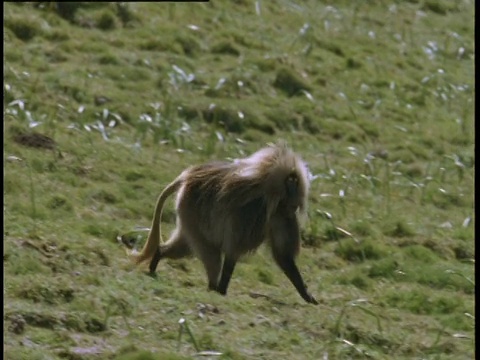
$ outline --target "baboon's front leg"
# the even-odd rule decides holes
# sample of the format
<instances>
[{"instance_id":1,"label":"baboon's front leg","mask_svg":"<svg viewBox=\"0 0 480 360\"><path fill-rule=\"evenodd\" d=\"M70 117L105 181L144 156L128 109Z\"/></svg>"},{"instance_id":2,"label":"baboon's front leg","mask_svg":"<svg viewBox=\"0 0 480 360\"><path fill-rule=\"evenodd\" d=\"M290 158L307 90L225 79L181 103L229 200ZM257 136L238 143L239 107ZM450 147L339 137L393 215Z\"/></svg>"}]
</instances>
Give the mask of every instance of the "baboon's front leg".
<instances>
[{"instance_id":1,"label":"baboon's front leg","mask_svg":"<svg viewBox=\"0 0 480 360\"><path fill-rule=\"evenodd\" d=\"M284 213L277 213L272 216L271 223L271 228L270 232L271 236L271 244L273 256L276 262L292 283L300 295L307 303L318 304L317 300L309 293L301 275L295 263L294 258L299 251L300 237L298 222L294 214L291 217Z\"/></svg>"},{"instance_id":2,"label":"baboon's front leg","mask_svg":"<svg viewBox=\"0 0 480 360\"><path fill-rule=\"evenodd\" d=\"M277 263L295 287L300 295L306 302L314 304L318 304L318 301L309 293L300 273L297 266L292 258L283 256L283 257L274 254L274 257Z\"/></svg>"}]
</instances>

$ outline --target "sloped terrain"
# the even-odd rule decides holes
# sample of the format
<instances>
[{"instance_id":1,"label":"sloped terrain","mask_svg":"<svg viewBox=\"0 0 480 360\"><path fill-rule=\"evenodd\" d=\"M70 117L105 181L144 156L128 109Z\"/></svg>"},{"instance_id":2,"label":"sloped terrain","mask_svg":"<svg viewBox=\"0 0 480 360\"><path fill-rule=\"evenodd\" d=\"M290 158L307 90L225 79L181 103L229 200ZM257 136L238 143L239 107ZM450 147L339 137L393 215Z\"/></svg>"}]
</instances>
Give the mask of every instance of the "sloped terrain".
<instances>
[{"instance_id":1,"label":"sloped terrain","mask_svg":"<svg viewBox=\"0 0 480 360\"><path fill-rule=\"evenodd\" d=\"M4 3L4 354L7 359L173 359L206 358L241 359L425 359L470 359L474 357L474 63L474 1L324 1L211 1L207 3ZM321 303L317 306L305 304L263 247L237 266L226 298L207 291L205 273L198 259L160 262L157 279L145 275L145 268L133 269L126 255L126 244L140 249L145 239L158 193L187 166L210 160L242 157L277 139L285 139L308 163L314 178L298 264L311 291ZM172 200L163 214L163 234L173 229L175 219Z\"/></svg>"}]
</instances>

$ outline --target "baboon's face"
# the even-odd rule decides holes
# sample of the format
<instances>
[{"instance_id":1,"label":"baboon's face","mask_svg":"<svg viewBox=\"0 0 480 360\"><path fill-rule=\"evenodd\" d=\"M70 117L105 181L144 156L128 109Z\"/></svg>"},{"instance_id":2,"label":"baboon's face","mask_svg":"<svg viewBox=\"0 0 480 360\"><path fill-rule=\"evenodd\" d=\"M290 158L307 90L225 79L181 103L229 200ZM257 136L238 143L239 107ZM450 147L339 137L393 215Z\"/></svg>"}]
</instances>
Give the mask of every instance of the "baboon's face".
<instances>
[{"instance_id":1,"label":"baboon's face","mask_svg":"<svg viewBox=\"0 0 480 360\"><path fill-rule=\"evenodd\" d=\"M300 184L298 176L294 171L286 178L285 183L286 193L285 206L287 207L287 211L291 212L295 212L301 203L302 198L301 200Z\"/></svg>"},{"instance_id":2,"label":"baboon's face","mask_svg":"<svg viewBox=\"0 0 480 360\"><path fill-rule=\"evenodd\" d=\"M298 192L299 181L297 176L295 173L291 173L286 179L286 183L287 195L289 197L293 197L297 196Z\"/></svg>"}]
</instances>

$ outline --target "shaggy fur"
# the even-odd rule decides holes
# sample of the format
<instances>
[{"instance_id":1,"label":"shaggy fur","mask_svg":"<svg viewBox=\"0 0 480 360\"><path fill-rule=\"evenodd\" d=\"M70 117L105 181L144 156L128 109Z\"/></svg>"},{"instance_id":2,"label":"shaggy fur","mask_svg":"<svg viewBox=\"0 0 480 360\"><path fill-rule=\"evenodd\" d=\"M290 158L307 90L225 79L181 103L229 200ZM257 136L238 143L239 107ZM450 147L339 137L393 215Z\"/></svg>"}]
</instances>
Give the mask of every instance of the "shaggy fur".
<instances>
[{"instance_id":1,"label":"shaggy fur","mask_svg":"<svg viewBox=\"0 0 480 360\"><path fill-rule=\"evenodd\" d=\"M309 186L307 166L299 157L283 143L261 149L249 157L229 162L213 162L188 168L166 187L158 199L148 240L140 254L133 255L137 264L150 260L150 272L154 274L160 258L170 258L177 259L193 254L200 258L207 272L209 288L225 295L236 263L242 255L256 250L268 238L274 259L296 288L305 301L316 304L316 300L308 292L294 260L299 251L300 241L298 216L306 211ZM167 242L160 244L160 218L165 201L173 192L177 192L176 205L177 219L176 228Z\"/></svg>"}]
</instances>

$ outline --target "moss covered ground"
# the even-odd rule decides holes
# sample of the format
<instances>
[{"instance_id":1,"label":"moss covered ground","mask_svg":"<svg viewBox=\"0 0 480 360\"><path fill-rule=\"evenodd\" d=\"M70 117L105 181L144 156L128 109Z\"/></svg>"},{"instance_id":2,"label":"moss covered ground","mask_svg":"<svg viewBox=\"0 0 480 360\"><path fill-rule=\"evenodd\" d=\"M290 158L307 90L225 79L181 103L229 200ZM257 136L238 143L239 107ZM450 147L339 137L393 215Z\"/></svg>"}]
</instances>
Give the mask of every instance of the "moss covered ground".
<instances>
[{"instance_id":1,"label":"moss covered ground","mask_svg":"<svg viewBox=\"0 0 480 360\"><path fill-rule=\"evenodd\" d=\"M474 295L474 2L470 0L349 1L213 0L207 3L61 3L4 3L4 354L6 359L293 359L474 359L475 328ZM242 157L277 139L285 139L308 163L314 178L298 264L319 306L305 304L263 247L238 265L226 298L207 291L204 271L198 259L160 262L157 280L145 275L145 269L132 269L119 235L139 248L146 237L155 201L162 188L187 166L201 162ZM174 227L173 202L169 202L163 218L164 235Z\"/></svg>"}]
</instances>

